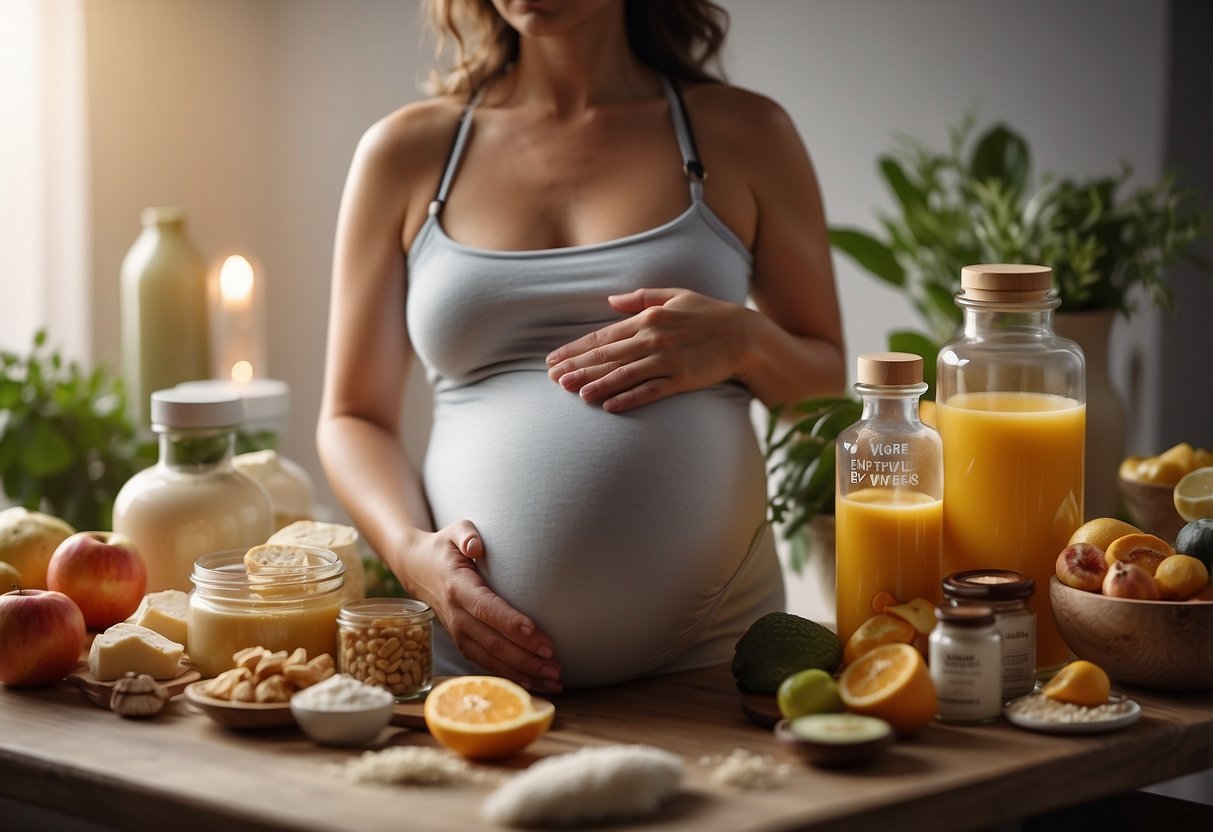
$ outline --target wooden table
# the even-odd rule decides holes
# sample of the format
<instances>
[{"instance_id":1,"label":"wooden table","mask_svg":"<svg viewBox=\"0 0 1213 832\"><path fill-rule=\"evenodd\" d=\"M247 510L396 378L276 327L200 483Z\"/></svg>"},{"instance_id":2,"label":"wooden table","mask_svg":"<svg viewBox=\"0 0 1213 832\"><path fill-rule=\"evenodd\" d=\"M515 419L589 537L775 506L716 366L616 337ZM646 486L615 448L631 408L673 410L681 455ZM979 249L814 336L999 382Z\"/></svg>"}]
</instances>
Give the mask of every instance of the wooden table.
<instances>
[{"instance_id":1,"label":"wooden table","mask_svg":"<svg viewBox=\"0 0 1213 832\"><path fill-rule=\"evenodd\" d=\"M911 829L964 829L996 824L1122 792L1213 766L1213 695L1169 695L1127 690L1143 707L1143 717L1131 727L1104 735L1058 736L1029 733L1002 722L980 727L931 726L872 766L843 773L809 768L741 715L737 693L726 668L710 668L600 690L558 696L555 729L509 765L519 769L535 759L585 746L616 742L649 743L682 754L688 770L683 790L655 817L629 828L674 830ZM66 812L125 829L224 830L373 830L482 828L477 812L488 787L364 786L336 780L325 768L358 752L316 746L293 728L237 733L220 728L178 698L154 721L129 721L89 704L77 690L65 686L36 690L0 689L0 794L15 800ZM713 767L703 759L726 755L736 747L767 755L794 766L789 782L772 791L718 790L709 783ZM383 733L380 744L434 744L426 733L393 728Z\"/></svg>"}]
</instances>

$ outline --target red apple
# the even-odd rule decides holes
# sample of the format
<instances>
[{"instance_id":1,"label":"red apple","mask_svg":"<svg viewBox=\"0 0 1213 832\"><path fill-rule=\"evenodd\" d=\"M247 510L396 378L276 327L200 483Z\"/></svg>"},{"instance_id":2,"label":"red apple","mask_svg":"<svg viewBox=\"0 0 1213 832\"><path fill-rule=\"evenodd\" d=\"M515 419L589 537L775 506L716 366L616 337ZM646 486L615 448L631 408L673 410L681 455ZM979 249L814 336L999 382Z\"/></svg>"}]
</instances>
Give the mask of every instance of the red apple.
<instances>
[{"instance_id":1,"label":"red apple","mask_svg":"<svg viewBox=\"0 0 1213 832\"><path fill-rule=\"evenodd\" d=\"M145 593L147 580L146 565L131 539L115 532L78 532L62 542L52 555L48 565L47 582L49 588L64 593L78 605L88 626L95 629L103 629L127 618L136 610Z\"/></svg>"},{"instance_id":2,"label":"red apple","mask_svg":"<svg viewBox=\"0 0 1213 832\"><path fill-rule=\"evenodd\" d=\"M13 591L0 595L0 683L12 686L31 686L52 684L67 675L78 662L85 641L85 623L82 613L73 601L62 593L45 590L32 589Z\"/></svg>"}]
</instances>

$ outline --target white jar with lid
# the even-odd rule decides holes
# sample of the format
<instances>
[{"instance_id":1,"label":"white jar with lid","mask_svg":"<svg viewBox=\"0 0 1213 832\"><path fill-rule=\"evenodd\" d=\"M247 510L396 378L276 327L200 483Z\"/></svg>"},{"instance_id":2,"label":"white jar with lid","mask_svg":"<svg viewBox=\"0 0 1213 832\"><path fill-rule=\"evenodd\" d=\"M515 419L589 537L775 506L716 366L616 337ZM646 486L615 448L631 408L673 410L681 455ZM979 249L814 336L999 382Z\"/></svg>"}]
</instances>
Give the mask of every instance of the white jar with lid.
<instances>
[{"instance_id":1,"label":"white jar with lid","mask_svg":"<svg viewBox=\"0 0 1213 832\"><path fill-rule=\"evenodd\" d=\"M193 563L202 555L222 550L253 546L264 542L273 531L271 501L262 487L232 467L235 433L244 415L240 397L220 393L174 388L151 394L151 417L154 431L159 434L159 458L157 464L134 475L120 490L114 502L113 530L132 538L145 560L148 572L148 592L172 589L190 592Z\"/></svg>"},{"instance_id":2,"label":"white jar with lid","mask_svg":"<svg viewBox=\"0 0 1213 832\"><path fill-rule=\"evenodd\" d=\"M996 719L1002 712L1001 638L997 629L994 610L986 605L971 605L937 608L936 613L937 625L929 636L928 665L936 690L939 721L957 723L979 723Z\"/></svg>"}]
</instances>

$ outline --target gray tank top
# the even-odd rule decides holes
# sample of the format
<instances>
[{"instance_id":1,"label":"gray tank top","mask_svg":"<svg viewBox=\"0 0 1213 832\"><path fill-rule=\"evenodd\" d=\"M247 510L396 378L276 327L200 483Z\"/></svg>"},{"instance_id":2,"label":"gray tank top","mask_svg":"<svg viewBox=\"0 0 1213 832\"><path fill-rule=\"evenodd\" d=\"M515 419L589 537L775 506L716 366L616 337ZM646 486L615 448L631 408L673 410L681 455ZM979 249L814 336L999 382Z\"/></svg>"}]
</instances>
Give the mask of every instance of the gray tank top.
<instances>
[{"instance_id":1,"label":"gray tank top","mask_svg":"<svg viewBox=\"0 0 1213 832\"><path fill-rule=\"evenodd\" d=\"M434 420L422 473L436 528L467 518L480 530L488 553L478 563L488 586L535 620L554 640L567 687L596 686L660 672L730 660L736 639L756 617L783 605L782 583L770 536L765 532L766 482L762 459L749 415L750 393L739 384L728 383L671 397L624 414L610 414L548 379L545 358L556 347L624 317L611 308L606 297L644 287L683 287L740 305L748 294L752 257L742 243L703 201L702 172L678 91L666 80L665 89L689 181L690 205L682 214L653 229L602 243L544 250L500 251L469 247L449 238L441 226L441 213L473 129L475 101L465 111L431 211L408 254L407 324L410 338L434 390ZM436 673L477 673L441 633L436 638Z\"/></svg>"}]
</instances>

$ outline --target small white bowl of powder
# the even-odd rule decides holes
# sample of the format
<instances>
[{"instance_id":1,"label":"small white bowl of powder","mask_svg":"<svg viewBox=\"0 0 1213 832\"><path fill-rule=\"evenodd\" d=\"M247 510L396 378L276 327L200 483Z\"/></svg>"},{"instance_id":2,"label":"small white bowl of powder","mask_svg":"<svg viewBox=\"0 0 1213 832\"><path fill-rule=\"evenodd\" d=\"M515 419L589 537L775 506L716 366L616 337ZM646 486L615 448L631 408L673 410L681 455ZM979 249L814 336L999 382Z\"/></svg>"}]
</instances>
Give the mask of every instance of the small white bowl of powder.
<instances>
[{"instance_id":1,"label":"small white bowl of powder","mask_svg":"<svg viewBox=\"0 0 1213 832\"><path fill-rule=\"evenodd\" d=\"M393 712L394 698L387 690L364 683L347 674L337 674L324 681L295 693L290 700L291 711L297 723L308 736L319 743L333 745L359 745L372 741L390 721Z\"/></svg>"}]
</instances>

